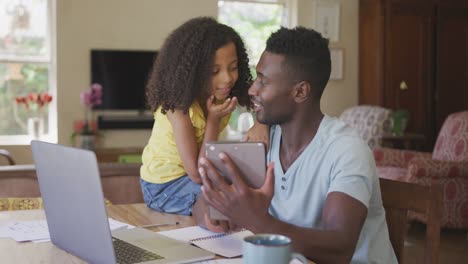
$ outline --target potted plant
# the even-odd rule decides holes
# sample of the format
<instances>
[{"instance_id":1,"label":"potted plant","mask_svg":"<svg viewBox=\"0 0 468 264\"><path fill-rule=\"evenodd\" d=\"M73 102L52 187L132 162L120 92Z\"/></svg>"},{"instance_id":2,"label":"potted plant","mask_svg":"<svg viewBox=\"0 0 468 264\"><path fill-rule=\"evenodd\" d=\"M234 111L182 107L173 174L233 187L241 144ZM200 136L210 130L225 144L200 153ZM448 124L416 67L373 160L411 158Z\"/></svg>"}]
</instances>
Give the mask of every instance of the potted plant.
<instances>
[{"instance_id":1,"label":"potted plant","mask_svg":"<svg viewBox=\"0 0 468 264\"><path fill-rule=\"evenodd\" d=\"M88 89L80 93L80 98L81 102L84 106L85 111L84 115L84 119L82 122L78 122L75 126L74 131L71 137L72 144L76 145L81 148L92 150L96 149L95 148L95 139L98 132L96 124L94 120L91 116L93 107L102 104L102 86L97 83L93 83Z\"/></svg>"}]
</instances>

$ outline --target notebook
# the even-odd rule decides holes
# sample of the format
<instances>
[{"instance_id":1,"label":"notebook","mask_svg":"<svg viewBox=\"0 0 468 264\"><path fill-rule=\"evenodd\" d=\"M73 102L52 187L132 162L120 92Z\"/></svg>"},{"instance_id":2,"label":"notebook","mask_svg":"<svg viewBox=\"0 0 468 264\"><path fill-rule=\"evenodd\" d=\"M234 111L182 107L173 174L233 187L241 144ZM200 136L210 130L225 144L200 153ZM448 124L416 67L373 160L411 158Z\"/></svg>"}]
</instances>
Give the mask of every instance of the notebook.
<instances>
[{"instance_id":1,"label":"notebook","mask_svg":"<svg viewBox=\"0 0 468 264\"><path fill-rule=\"evenodd\" d=\"M167 231L163 231L158 233L174 239L189 242L201 248L212 252L222 256L230 258L237 257L242 255L242 248L243 238L254 234L250 231L246 230L230 233L215 233L197 226L192 226L190 227L183 228Z\"/></svg>"}]
</instances>

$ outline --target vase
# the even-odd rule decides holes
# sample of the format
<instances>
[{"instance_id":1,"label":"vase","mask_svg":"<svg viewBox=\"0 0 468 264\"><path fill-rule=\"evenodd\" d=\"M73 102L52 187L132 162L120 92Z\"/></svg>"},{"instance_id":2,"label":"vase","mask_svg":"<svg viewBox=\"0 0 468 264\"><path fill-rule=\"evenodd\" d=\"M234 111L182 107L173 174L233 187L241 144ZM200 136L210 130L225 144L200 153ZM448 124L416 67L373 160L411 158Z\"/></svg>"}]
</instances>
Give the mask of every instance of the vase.
<instances>
[{"instance_id":1,"label":"vase","mask_svg":"<svg viewBox=\"0 0 468 264\"><path fill-rule=\"evenodd\" d=\"M44 122L43 118L39 117L30 117L29 119L28 117L27 124L28 134L31 140L36 140L40 139L41 135L45 134L44 133Z\"/></svg>"},{"instance_id":2,"label":"vase","mask_svg":"<svg viewBox=\"0 0 468 264\"><path fill-rule=\"evenodd\" d=\"M80 148L94 151L95 149L95 135L80 135L79 140L79 145L78 145Z\"/></svg>"}]
</instances>

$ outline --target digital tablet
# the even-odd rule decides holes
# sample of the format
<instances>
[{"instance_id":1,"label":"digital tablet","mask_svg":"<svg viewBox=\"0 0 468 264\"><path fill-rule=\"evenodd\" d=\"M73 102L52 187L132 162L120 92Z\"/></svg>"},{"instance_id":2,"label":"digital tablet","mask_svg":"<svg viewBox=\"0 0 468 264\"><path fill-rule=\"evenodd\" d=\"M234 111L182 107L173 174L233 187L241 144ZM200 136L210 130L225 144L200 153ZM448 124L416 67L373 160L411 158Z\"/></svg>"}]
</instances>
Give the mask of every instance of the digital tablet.
<instances>
[{"instance_id":1,"label":"digital tablet","mask_svg":"<svg viewBox=\"0 0 468 264\"><path fill-rule=\"evenodd\" d=\"M227 154L237 166L245 182L250 186L254 188L260 188L264 182L266 171L266 145L262 142L241 142L218 141L214 142L209 142L205 144L206 158L210 161L221 176L225 178L229 183L231 180L225 171L225 166L219 157L219 153L223 152ZM211 219L222 220L227 220L227 218L214 208L210 207L209 214Z\"/></svg>"}]
</instances>

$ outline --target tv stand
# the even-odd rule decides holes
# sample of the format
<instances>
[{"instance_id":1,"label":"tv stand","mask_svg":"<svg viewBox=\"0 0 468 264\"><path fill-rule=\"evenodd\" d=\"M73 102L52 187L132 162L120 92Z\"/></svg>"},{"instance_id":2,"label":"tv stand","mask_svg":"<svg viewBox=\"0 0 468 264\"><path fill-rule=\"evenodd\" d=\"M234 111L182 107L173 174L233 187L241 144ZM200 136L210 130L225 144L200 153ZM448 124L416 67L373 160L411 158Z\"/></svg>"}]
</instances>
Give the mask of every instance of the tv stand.
<instances>
[{"instance_id":1,"label":"tv stand","mask_svg":"<svg viewBox=\"0 0 468 264\"><path fill-rule=\"evenodd\" d=\"M140 114L135 116L120 116L108 115L110 116L102 115L98 116L98 125L99 129L150 129L153 127L154 119L152 115L146 115Z\"/></svg>"},{"instance_id":2,"label":"tv stand","mask_svg":"<svg viewBox=\"0 0 468 264\"><path fill-rule=\"evenodd\" d=\"M148 115L146 110L145 109L141 109L139 110L138 111L138 116L146 116L146 117L151 115ZM151 116L152 118L152 115Z\"/></svg>"}]
</instances>

